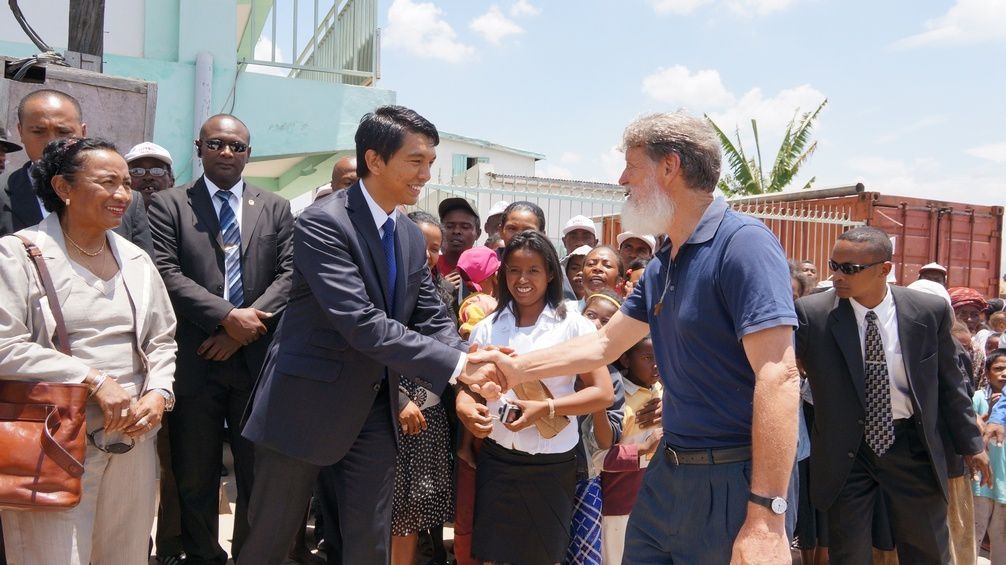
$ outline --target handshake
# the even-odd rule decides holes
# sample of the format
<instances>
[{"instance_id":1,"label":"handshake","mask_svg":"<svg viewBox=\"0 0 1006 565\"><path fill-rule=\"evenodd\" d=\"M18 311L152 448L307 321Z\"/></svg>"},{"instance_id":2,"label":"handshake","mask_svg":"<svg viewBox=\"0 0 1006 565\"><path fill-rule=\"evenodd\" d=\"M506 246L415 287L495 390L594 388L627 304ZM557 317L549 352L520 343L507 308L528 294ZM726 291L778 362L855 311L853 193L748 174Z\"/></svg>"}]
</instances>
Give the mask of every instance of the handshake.
<instances>
[{"instance_id":1,"label":"handshake","mask_svg":"<svg viewBox=\"0 0 1006 565\"><path fill-rule=\"evenodd\" d=\"M494 400L515 385L520 381L515 360L516 355L512 349L507 347L486 346L481 349L473 343L470 347L466 364L457 380L468 386L469 389L487 400Z\"/></svg>"}]
</instances>

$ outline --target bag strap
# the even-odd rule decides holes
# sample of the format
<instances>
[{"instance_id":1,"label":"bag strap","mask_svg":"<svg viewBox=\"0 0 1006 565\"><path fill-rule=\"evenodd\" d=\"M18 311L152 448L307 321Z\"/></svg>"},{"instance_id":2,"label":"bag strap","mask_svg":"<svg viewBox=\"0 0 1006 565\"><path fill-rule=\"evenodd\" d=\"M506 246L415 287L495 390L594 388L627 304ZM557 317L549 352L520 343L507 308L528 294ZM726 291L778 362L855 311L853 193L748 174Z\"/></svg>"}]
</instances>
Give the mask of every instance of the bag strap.
<instances>
[{"instance_id":1,"label":"bag strap","mask_svg":"<svg viewBox=\"0 0 1006 565\"><path fill-rule=\"evenodd\" d=\"M33 261L44 289L50 308L56 323L56 346L58 350L66 355L71 356L68 336L62 312L58 302L52 280L41 252L35 244L26 237L19 234L13 234L21 240L29 257Z\"/></svg>"}]
</instances>

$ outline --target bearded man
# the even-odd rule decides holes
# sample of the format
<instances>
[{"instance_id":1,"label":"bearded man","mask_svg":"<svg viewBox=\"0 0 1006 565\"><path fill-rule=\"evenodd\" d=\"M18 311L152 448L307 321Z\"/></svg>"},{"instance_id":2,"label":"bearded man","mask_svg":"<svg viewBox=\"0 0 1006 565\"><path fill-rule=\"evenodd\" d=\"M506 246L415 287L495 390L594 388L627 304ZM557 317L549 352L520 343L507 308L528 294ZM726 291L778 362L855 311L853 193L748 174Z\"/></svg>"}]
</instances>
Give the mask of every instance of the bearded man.
<instances>
[{"instance_id":1,"label":"bearded man","mask_svg":"<svg viewBox=\"0 0 1006 565\"><path fill-rule=\"evenodd\" d=\"M784 523L787 506L797 502L787 495L796 451L799 380L793 348L793 329L797 324L786 257L778 241L762 222L732 211L723 199L712 197L720 174L721 150L714 131L704 120L681 113L646 115L627 126L623 138L626 166L620 180L629 197L622 215L623 226L638 233L664 233L668 236L625 304L598 333L513 358L495 350L468 354L471 362L494 362L500 370L502 387L559 375L578 374L609 364L650 333L663 386L663 445L651 463L627 527L624 563L789 563L791 558Z\"/></svg>"}]
</instances>

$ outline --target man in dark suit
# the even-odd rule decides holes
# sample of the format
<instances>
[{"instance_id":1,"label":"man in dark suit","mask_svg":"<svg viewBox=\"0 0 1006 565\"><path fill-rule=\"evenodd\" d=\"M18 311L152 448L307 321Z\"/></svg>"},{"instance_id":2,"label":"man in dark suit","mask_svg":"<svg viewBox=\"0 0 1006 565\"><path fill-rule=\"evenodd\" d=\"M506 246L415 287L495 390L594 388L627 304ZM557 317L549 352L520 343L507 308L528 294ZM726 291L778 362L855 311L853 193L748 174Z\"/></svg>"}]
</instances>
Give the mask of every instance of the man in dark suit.
<instances>
[{"instance_id":1,"label":"man in dark suit","mask_svg":"<svg viewBox=\"0 0 1006 565\"><path fill-rule=\"evenodd\" d=\"M17 129L29 161L10 175L6 189L6 197L0 206L0 236L38 224L48 212L44 209L34 190L30 173L32 162L41 158L46 144L56 139L68 137L87 137L87 125L83 122L80 103L68 94L56 90L42 89L30 93L21 100L17 109ZM148 252L152 253L151 235L142 199L134 197L115 232L125 237Z\"/></svg>"},{"instance_id":2,"label":"man in dark suit","mask_svg":"<svg viewBox=\"0 0 1006 565\"><path fill-rule=\"evenodd\" d=\"M250 154L250 135L246 126L233 115L216 115L204 122L196 144L205 172L195 183L154 193L149 211L155 250L155 260L176 309L178 354L175 382L176 408L169 422L172 462L181 504L182 539L188 563L224 563L228 557L218 543L218 499L221 458L226 421L234 463L238 494L232 547L232 555L237 558L247 533L247 503L252 489L253 445L240 435L240 421L289 292L292 272L291 240L293 220L287 200L244 182L241 175Z\"/></svg>"},{"instance_id":3,"label":"man in dark suit","mask_svg":"<svg viewBox=\"0 0 1006 565\"><path fill-rule=\"evenodd\" d=\"M294 232L294 280L289 302L255 391L243 434L256 443L256 478L250 510L251 530L240 564L277 564L286 556L318 475L335 493L336 516L325 516L326 524L338 524L339 539L327 540L342 550L328 562L387 564L398 431L398 384L401 375L420 379L439 395L453 376L472 383L476 369L465 365L464 346L439 299L426 262L425 241L419 228L396 210L396 206L415 204L429 175L439 137L435 126L410 109L387 105L364 117L356 133L359 182L308 207L299 217Z\"/></svg>"},{"instance_id":4,"label":"man in dark suit","mask_svg":"<svg viewBox=\"0 0 1006 565\"><path fill-rule=\"evenodd\" d=\"M898 554L901 563L948 563L950 558L947 519L947 449L963 455L971 471L990 477L987 457L956 358L955 344L950 332L954 317L947 303L939 297L887 284L887 277L891 269L892 246L886 233L873 227L859 227L840 236L829 260L835 290L804 297L796 305L800 325L797 334L797 355L809 379L815 401L815 417L810 464L812 502L829 516L830 558L836 564L871 563L871 521L876 496L885 495Z\"/></svg>"}]
</instances>

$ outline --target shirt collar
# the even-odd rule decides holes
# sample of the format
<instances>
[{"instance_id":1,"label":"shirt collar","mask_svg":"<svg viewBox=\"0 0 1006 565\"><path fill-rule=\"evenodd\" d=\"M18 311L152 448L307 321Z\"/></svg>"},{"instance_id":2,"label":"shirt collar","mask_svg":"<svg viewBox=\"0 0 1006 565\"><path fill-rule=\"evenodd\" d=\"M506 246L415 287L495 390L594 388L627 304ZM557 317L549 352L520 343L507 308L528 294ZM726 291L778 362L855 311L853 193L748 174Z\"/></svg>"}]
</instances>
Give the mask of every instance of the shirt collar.
<instances>
[{"instance_id":1,"label":"shirt collar","mask_svg":"<svg viewBox=\"0 0 1006 565\"><path fill-rule=\"evenodd\" d=\"M699 222L687 241L686 244L696 244L706 242L713 238L729 206L723 197L716 197L705 210Z\"/></svg>"},{"instance_id":2,"label":"shirt collar","mask_svg":"<svg viewBox=\"0 0 1006 565\"><path fill-rule=\"evenodd\" d=\"M560 321L555 308L547 304L546 305L535 324L535 326L545 321L552 322ZM511 305L504 309L499 311L499 320L511 323L516 327L516 316L512 310L513 306L513 302ZM567 307L567 317L569 313L569 309Z\"/></svg>"},{"instance_id":3,"label":"shirt collar","mask_svg":"<svg viewBox=\"0 0 1006 565\"><path fill-rule=\"evenodd\" d=\"M626 398L630 397L640 391L643 388L641 387L625 377L622 381L624 391L624 395Z\"/></svg>"},{"instance_id":4,"label":"shirt collar","mask_svg":"<svg viewBox=\"0 0 1006 565\"><path fill-rule=\"evenodd\" d=\"M236 196L239 202L241 201L243 193L243 188L244 184L243 179L239 179L236 184L229 188L229 192L235 196ZM213 183L208 177L204 175L203 179L205 183L211 199L222 189Z\"/></svg>"},{"instance_id":5,"label":"shirt collar","mask_svg":"<svg viewBox=\"0 0 1006 565\"><path fill-rule=\"evenodd\" d=\"M383 229L385 223L389 217L395 222L397 222L397 209L393 209L390 215L380 207L372 197L361 178L359 182L362 192L379 232Z\"/></svg>"},{"instance_id":6,"label":"shirt collar","mask_svg":"<svg viewBox=\"0 0 1006 565\"><path fill-rule=\"evenodd\" d=\"M894 305L893 296L889 287L887 287L885 296L881 302L874 308L867 308L858 302L853 298L849 299L858 323L862 325L868 311L874 311L880 321L885 319Z\"/></svg>"}]
</instances>

